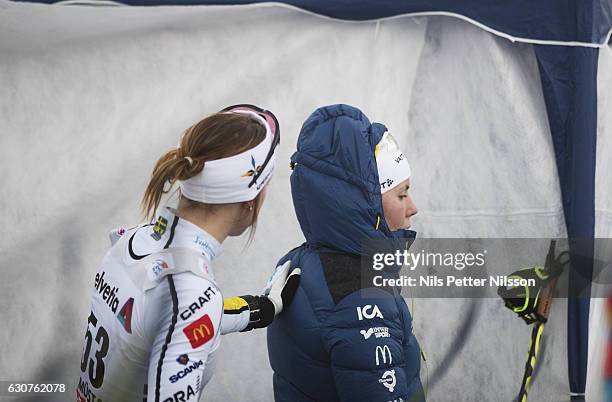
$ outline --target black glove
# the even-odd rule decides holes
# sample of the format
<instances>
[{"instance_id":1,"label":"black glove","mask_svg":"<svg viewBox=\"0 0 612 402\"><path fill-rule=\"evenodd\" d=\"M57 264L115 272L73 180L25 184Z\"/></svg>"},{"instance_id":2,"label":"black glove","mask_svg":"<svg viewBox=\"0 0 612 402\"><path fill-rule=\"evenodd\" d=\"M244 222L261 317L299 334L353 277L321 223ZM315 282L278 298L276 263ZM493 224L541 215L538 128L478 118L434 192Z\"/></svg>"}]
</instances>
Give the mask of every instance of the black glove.
<instances>
[{"instance_id":1,"label":"black glove","mask_svg":"<svg viewBox=\"0 0 612 402\"><path fill-rule=\"evenodd\" d=\"M277 267L266 285L262 295L244 295L224 300L224 310L225 314L239 314L248 309L250 313L248 326L242 332L251 330L255 328L263 328L268 326L279 313L290 304L297 290L300 281L301 269L296 267L290 271L291 261L287 261L281 266Z\"/></svg>"}]
</instances>

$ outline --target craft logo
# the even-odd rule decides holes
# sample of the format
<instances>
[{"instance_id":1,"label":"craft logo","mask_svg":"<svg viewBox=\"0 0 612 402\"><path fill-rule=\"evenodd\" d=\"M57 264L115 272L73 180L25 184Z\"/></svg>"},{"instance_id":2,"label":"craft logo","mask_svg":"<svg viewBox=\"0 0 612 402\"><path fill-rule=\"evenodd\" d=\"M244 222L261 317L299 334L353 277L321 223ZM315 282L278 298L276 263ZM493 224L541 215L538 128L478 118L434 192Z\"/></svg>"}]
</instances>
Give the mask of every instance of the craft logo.
<instances>
[{"instance_id":1,"label":"craft logo","mask_svg":"<svg viewBox=\"0 0 612 402\"><path fill-rule=\"evenodd\" d=\"M366 305L362 307L357 307L357 310L358 318L360 321L364 319L371 319L375 317L381 318L382 319L384 318L380 310L377 305Z\"/></svg>"},{"instance_id":2,"label":"craft logo","mask_svg":"<svg viewBox=\"0 0 612 402\"><path fill-rule=\"evenodd\" d=\"M155 224L153 230L153 234L152 232L151 237L157 241L159 241L165 232L167 228L168 220L161 216L159 216Z\"/></svg>"},{"instance_id":3,"label":"craft logo","mask_svg":"<svg viewBox=\"0 0 612 402\"><path fill-rule=\"evenodd\" d=\"M389 349L388 345L383 345L385 346L377 346L375 352L376 361L376 365L379 367L380 363L387 364L392 364L393 361L390 349Z\"/></svg>"},{"instance_id":4,"label":"craft logo","mask_svg":"<svg viewBox=\"0 0 612 402\"><path fill-rule=\"evenodd\" d=\"M258 173L262 170L262 166L260 165L256 166L256 163L254 158L251 154L251 162L252 168L247 171L243 174L242 173L241 177L251 177Z\"/></svg>"},{"instance_id":5,"label":"craft logo","mask_svg":"<svg viewBox=\"0 0 612 402\"><path fill-rule=\"evenodd\" d=\"M384 373L379 381L379 382L389 390L389 392L393 392L396 382L395 370L393 369L394 370L389 370L384 372Z\"/></svg>"},{"instance_id":6,"label":"craft logo","mask_svg":"<svg viewBox=\"0 0 612 402\"><path fill-rule=\"evenodd\" d=\"M130 334L132 333L131 326L132 314L134 299L130 297L128 301L124 304L117 316L118 319L126 331Z\"/></svg>"},{"instance_id":7,"label":"craft logo","mask_svg":"<svg viewBox=\"0 0 612 402\"><path fill-rule=\"evenodd\" d=\"M187 390L186 394L183 390L174 393L172 397L167 398L162 402L176 402L189 400L192 396L195 396L195 393L193 387L189 384Z\"/></svg>"},{"instance_id":8,"label":"craft logo","mask_svg":"<svg viewBox=\"0 0 612 402\"><path fill-rule=\"evenodd\" d=\"M185 377L193 371L197 369L204 364L202 360L197 361L199 362L193 362L192 364L173 375L168 378L171 383L175 383L181 379Z\"/></svg>"},{"instance_id":9,"label":"craft logo","mask_svg":"<svg viewBox=\"0 0 612 402\"><path fill-rule=\"evenodd\" d=\"M116 315L119 303L118 294L119 290L118 287L111 287L111 285L104 280L105 273L104 270L100 276L99 272L95 277L95 288L101 296L103 301L110 307L112 312Z\"/></svg>"},{"instance_id":10,"label":"craft logo","mask_svg":"<svg viewBox=\"0 0 612 402\"><path fill-rule=\"evenodd\" d=\"M152 270L153 274L157 277L158 276L162 273L162 271L169 268L168 264L163 260L161 259L156 259L152 264Z\"/></svg>"},{"instance_id":11,"label":"craft logo","mask_svg":"<svg viewBox=\"0 0 612 402\"><path fill-rule=\"evenodd\" d=\"M180 317L184 320L188 319L191 316L198 310L203 307L203 305L209 301L212 296L217 293L209 286L205 291L204 289L203 295L198 297L198 300L190 304L188 308L180 313Z\"/></svg>"},{"instance_id":12,"label":"craft logo","mask_svg":"<svg viewBox=\"0 0 612 402\"><path fill-rule=\"evenodd\" d=\"M214 328L210 318L208 314L206 314L199 319L182 330L188 339L193 349L195 349L203 345L209 341L214 337Z\"/></svg>"},{"instance_id":13,"label":"craft logo","mask_svg":"<svg viewBox=\"0 0 612 402\"><path fill-rule=\"evenodd\" d=\"M390 337L389 331L389 327L372 327L374 328L370 328L366 331L367 330L361 330L360 332L364 337L365 340L369 339L374 333L376 339L377 338L386 338Z\"/></svg>"},{"instance_id":14,"label":"craft logo","mask_svg":"<svg viewBox=\"0 0 612 402\"><path fill-rule=\"evenodd\" d=\"M182 365L186 365L189 361L189 358L187 354L183 354L178 357L177 357L176 361L180 364Z\"/></svg>"},{"instance_id":15,"label":"craft logo","mask_svg":"<svg viewBox=\"0 0 612 402\"><path fill-rule=\"evenodd\" d=\"M396 163L400 164L399 163L405 158L405 156L402 152L398 157L394 159Z\"/></svg>"}]
</instances>

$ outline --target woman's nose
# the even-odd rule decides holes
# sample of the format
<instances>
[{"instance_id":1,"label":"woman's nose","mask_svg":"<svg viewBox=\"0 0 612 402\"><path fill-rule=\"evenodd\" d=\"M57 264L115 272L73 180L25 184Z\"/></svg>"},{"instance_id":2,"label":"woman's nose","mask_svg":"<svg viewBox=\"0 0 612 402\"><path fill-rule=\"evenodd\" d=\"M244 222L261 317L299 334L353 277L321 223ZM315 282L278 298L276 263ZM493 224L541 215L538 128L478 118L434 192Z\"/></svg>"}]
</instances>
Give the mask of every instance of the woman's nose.
<instances>
[{"instance_id":1,"label":"woman's nose","mask_svg":"<svg viewBox=\"0 0 612 402\"><path fill-rule=\"evenodd\" d=\"M417 208L414 202L410 196L407 197L407 200L406 217L410 217L417 214L418 212Z\"/></svg>"}]
</instances>

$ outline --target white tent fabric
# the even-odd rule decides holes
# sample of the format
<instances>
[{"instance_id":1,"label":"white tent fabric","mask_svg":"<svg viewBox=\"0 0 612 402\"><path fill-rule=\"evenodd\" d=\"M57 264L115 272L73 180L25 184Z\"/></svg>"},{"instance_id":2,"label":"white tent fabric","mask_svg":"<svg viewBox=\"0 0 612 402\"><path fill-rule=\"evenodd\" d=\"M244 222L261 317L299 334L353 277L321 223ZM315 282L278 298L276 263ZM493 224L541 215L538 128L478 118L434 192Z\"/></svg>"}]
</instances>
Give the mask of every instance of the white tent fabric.
<instances>
[{"instance_id":1,"label":"white tent fabric","mask_svg":"<svg viewBox=\"0 0 612 402\"><path fill-rule=\"evenodd\" d=\"M608 176L612 168L612 161L610 157L612 153L612 114L608 112L612 109L612 46L600 49L598 84L598 105L599 109L598 122L595 209L596 217L595 236L599 238L612 238L612 182ZM591 301L589 333L589 361L588 366L591 371L587 379L587 390L593 395L604 395L603 381L601 381L604 363L606 342L609 336L609 327L606 322L606 312L605 299L594 297ZM609 261L612 250L595 249L595 256L603 261ZM600 296L603 292L598 291Z\"/></svg>"},{"instance_id":2,"label":"white tent fabric","mask_svg":"<svg viewBox=\"0 0 612 402\"><path fill-rule=\"evenodd\" d=\"M413 225L422 237L563 237L565 229L556 168L536 61L531 45L512 43L451 17L398 18L386 21L357 23L328 20L280 6L105 8L19 4L0 0L0 155L3 237L0 249L0 300L3 304L0 352L0 376L12 380L57 380L75 387L93 274L108 245L107 234L111 228L140 222L138 204L156 158L175 144L182 130L202 117L232 103L254 103L273 110L280 120L282 137L275 176L270 186L253 245L244 251L245 239L230 239L214 270L226 296L259 291L280 255L304 241L290 202L289 169L284 167L293 151L302 121L318 106L344 102L359 107L374 121L384 122L401 142L413 168L413 197L419 209ZM447 354L457 354L450 368L429 388L429 401L512 400L519 388L530 330L509 312L500 300L416 299L414 329L429 358L421 373L424 384ZM264 330L224 337L219 366L202 400L271 401L273 396ZM556 300L545 333L545 345L530 400L553 401L568 399L565 301ZM612 190L606 176L612 144L612 118L600 106L597 193L597 236L612 236ZM463 350L449 350L469 305L478 312ZM611 106L612 78L609 72L600 79L600 104ZM601 377L589 376L588 401L600 401ZM612 67L609 48L601 50L600 71ZM602 345L591 348L591 356L601 355ZM600 367L593 357L591 367Z\"/></svg>"}]
</instances>

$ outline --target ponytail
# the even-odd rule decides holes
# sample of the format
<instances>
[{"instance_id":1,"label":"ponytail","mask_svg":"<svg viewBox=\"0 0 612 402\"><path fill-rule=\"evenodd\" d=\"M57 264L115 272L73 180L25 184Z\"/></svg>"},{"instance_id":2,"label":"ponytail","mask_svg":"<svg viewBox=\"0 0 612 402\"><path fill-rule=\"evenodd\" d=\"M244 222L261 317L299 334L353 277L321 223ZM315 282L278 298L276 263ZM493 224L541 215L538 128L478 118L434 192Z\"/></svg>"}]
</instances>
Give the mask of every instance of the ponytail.
<instances>
[{"instance_id":1,"label":"ponytail","mask_svg":"<svg viewBox=\"0 0 612 402\"><path fill-rule=\"evenodd\" d=\"M169 192L175 180L175 174L179 161L176 156L178 151L175 149L169 151L158 160L154 168L149 182L146 189L141 203L144 215L147 220L152 220L156 211L159 206L163 194ZM166 189L166 182L170 182L170 187Z\"/></svg>"},{"instance_id":2,"label":"ponytail","mask_svg":"<svg viewBox=\"0 0 612 402\"><path fill-rule=\"evenodd\" d=\"M165 153L156 163L141 202L143 213L147 220L152 220L160 204L162 196L170 191L177 180L184 181L200 173L204 167L206 161L223 158L235 155L255 146L265 139L266 132L263 126L248 116L228 113L216 113L202 120L186 130L181 139L180 146Z\"/></svg>"}]
</instances>

